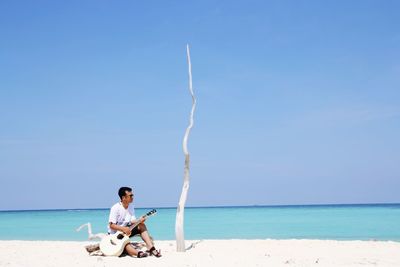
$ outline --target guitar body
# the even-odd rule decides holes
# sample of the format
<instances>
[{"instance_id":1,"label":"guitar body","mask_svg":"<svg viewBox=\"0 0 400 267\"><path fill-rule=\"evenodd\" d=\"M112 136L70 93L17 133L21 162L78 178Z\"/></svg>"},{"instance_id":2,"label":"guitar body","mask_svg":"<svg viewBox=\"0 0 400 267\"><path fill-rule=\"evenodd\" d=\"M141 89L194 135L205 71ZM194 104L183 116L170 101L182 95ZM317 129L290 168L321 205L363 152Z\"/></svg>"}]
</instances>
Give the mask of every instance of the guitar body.
<instances>
[{"instance_id":1,"label":"guitar body","mask_svg":"<svg viewBox=\"0 0 400 267\"><path fill-rule=\"evenodd\" d=\"M125 246L130 242L129 236L128 236L123 233L119 231L117 233L110 235L106 236L101 240L100 245L100 249L105 256L120 256L124 250Z\"/></svg>"},{"instance_id":2,"label":"guitar body","mask_svg":"<svg viewBox=\"0 0 400 267\"><path fill-rule=\"evenodd\" d=\"M115 234L111 234L104 237L102 239L100 243L100 249L102 253L106 256L120 256L124 250L126 245L129 244L130 240L129 236L125 235L123 232L119 231L118 230ZM156 209L154 209L141 217L146 218L156 213ZM135 225L130 226L130 230L131 230L139 224L139 223L133 224Z\"/></svg>"}]
</instances>

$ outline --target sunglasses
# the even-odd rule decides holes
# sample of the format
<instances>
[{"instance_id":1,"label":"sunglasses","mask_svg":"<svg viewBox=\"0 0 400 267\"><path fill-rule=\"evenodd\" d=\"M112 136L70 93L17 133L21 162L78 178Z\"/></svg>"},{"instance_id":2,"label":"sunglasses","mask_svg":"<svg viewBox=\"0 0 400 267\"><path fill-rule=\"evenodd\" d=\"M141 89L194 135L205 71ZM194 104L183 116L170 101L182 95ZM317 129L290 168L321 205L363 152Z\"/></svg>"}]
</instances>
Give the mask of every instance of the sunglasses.
<instances>
[{"instance_id":1,"label":"sunglasses","mask_svg":"<svg viewBox=\"0 0 400 267\"><path fill-rule=\"evenodd\" d=\"M135 195L133 194L128 194L127 197L133 197Z\"/></svg>"}]
</instances>

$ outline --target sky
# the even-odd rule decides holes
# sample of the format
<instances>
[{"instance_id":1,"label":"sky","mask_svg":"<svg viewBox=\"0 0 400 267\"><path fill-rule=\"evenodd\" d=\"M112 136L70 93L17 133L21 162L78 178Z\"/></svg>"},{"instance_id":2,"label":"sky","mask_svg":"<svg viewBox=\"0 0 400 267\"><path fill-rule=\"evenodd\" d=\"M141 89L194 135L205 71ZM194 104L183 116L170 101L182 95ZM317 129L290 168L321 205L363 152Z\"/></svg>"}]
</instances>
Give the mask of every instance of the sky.
<instances>
[{"instance_id":1,"label":"sky","mask_svg":"<svg viewBox=\"0 0 400 267\"><path fill-rule=\"evenodd\" d=\"M186 206L280 205L366 203L400 203L400 32L399 1L312 1L104 1L39 1L0 1L0 210L84 208L107 208L118 201L117 191L120 186L134 187L136 207L176 207L182 188L184 159L182 141L189 119L191 105L185 45L190 44L194 89L197 99L194 125L188 143L191 160L191 178Z\"/></svg>"}]
</instances>

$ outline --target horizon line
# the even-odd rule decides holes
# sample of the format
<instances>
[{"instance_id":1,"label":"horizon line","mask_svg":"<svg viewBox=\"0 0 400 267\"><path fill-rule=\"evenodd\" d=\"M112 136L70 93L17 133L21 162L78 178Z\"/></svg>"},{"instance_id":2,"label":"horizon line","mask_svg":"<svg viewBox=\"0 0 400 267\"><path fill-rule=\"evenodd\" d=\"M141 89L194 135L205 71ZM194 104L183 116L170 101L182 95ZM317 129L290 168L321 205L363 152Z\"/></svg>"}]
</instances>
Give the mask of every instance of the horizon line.
<instances>
[{"instance_id":1,"label":"horizon line","mask_svg":"<svg viewBox=\"0 0 400 267\"><path fill-rule=\"evenodd\" d=\"M229 205L207 206L188 206L184 208L235 208L268 207L275 208L282 207L297 207L312 206L316 207L321 206L364 206L395 205L400 205L400 203L388 202L390 203L356 203L326 204L328 203L322 204L285 204L267 205L263 204L245 205ZM108 210L111 208L54 208L52 209L4 209L6 210L0 209L0 212L17 212L38 211L66 211L71 210L69 211L90 210ZM168 207L134 207L137 209L175 209L178 207Z\"/></svg>"}]
</instances>

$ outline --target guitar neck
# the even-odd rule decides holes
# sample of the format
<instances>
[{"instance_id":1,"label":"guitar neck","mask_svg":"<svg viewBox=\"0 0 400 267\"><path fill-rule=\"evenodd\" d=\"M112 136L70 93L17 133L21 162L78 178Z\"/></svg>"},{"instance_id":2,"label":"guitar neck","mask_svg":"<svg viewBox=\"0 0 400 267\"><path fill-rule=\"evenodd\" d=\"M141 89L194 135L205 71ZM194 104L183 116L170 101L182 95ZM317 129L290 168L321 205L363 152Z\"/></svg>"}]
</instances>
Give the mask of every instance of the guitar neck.
<instances>
[{"instance_id":1,"label":"guitar neck","mask_svg":"<svg viewBox=\"0 0 400 267\"><path fill-rule=\"evenodd\" d=\"M131 230L140 224L140 218L146 218L149 216L145 215L141 217L140 217L138 222L137 222L129 227L130 229Z\"/></svg>"},{"instance_id":2,"label":"guitar neck","mask_svg":"<svg viewBox=\"0 0 400 267\"><path fill-rule=\"evenodd\" d=\"M154 208L153 210L142 216L138 219L138 221L129 227L132 232L133 228L134 228L140 224L140 218L144 218L145 219L150 216L155 214L156 212L156 211Z\"/></svg>"}]
</instances>

